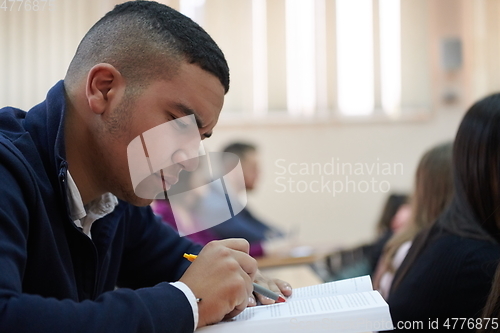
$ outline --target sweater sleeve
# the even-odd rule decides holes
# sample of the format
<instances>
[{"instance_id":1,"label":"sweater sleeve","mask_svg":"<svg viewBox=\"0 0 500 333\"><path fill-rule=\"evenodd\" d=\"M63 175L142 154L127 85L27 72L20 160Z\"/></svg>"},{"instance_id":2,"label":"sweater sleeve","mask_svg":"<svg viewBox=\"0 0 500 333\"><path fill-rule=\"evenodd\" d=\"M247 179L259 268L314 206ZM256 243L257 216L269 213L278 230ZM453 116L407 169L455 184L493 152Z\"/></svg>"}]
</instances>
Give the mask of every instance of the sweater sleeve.
<instances>
[{"instance_id":1,"label":"sweater sleeve","mask_svg":"<svg viewBox=\"0 0 500 333\"><path fill-rule=\"evenodd\" d=\"M127 225L127 235L118 284L121 287L138 288L146 286L151 286L163 281L173 282L179 280L191 263L183 257L184 253L198 254L202 247L194 243L185 237L180 237L177 232L168 225L162 222L161 218L155 215L149 207L135 207L131 205L125 218Z\"/></svg>"},{"instance_id":2,"label":"sweater sleeve","mask_svg":"<svg viewBox=\"0 0 500 333\"><path fill-rule=\"evenodd\" d=\"M31 216L44 211L39 207L44 204L38 200L34 176L13 150L0 142L0 297L0 332L128 332L192 332L195 328L190 304L183 292L168 282L157 282L150 287L136 289L122 288L103 293L94 300L75 301L69 298L61 299L26 293L23 289L23 281L30 251L44 251L43 247L33 249L28 241L30 234L29 224L41 217ZM139 232L143 228L142 233L131 239L136 241L133 246L143 245L151 237L153 253L147 263L165 263L169 267L156 271L147 270L148 274L155 275L155 280L162 276L162 281L178 279L187 267L178 256L181 251L196 252L200 248L187 241L174 236L170 230L164 229L155 237L154 233L159 229L154 227L149 232L140 222L138 227L130 232ZM128 258L129 265L138 268L137 262L150 248L139 250L135 257ZM165 259L159 259L160 255L173 251ZM148 210L138 210L148 217ZM168 236L167 240L159 242L162 236Z\"/></svg>"}]
</instances>

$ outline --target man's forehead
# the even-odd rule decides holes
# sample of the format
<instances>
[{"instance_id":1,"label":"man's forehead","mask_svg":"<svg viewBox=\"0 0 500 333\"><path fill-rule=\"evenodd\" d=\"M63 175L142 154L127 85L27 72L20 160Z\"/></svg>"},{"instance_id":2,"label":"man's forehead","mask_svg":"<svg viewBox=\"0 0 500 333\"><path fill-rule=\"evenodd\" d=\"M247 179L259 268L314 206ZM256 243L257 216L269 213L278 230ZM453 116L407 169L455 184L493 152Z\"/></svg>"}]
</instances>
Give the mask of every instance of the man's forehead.
<instances>
[{"instance_id":1,"label":"man's forehead","mask_svg":"<svg viewBox=\"0 0 500 333\"><path fill-rule=\"evenodd\" d=\"M179 67L176 75L166 82L164 94L168 97L169 107L176 110L180 115L193 115L199 128L208 129L206 137L210 136L211 131L217 122L224 102L225 92L224 87L217 76L201 68L199 65L182 62Z\"/></svg>"}]
</instances>

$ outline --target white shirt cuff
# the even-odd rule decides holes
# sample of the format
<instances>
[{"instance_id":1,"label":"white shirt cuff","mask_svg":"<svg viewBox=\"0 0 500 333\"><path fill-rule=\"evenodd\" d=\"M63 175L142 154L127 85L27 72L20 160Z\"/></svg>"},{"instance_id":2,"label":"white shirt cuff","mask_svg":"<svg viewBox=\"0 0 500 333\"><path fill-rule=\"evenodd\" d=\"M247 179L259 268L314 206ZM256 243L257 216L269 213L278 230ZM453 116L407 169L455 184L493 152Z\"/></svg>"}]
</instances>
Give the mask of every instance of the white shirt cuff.
<instances>
[{"instance_id":1,"label":"white shirt cuff","mask_svg":"<svg viewBox=\"0 0 500 333\"><path fill-rule=\"evenodd\" d=\"M185 284L183 282L177 281L178 282L169 283L173 286L177 288L183 292L188 300L192 308L193 313L194 325L194 330L196 330L198 325L199 317L198 310L198 306L195 295L193 293L189 287Z\"/></svg>"}]
</instances>

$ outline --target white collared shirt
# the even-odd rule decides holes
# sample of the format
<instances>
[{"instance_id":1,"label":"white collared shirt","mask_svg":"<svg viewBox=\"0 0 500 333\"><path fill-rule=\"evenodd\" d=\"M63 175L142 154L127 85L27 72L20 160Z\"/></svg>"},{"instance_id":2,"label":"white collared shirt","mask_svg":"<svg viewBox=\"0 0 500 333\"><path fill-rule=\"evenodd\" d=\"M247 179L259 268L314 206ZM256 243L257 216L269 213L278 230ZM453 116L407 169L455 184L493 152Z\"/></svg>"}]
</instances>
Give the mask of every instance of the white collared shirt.
<instances>
[{"instance_id":1,"label":"white collared shirt","mask_svg":"<svg viewBox=\"0 0 500 333\"><path fill-rule=\"evenodd\" d=\"M81 229L84 234L91 238L91 225L97 220L113 212L118 203L118 198L109 192L104 194L99 198L92 201L88 204L84 205L80 193L76 185L68 170L67 175L67 193L69 206L70 216L77 227ZM195 330L197 328L199 319L198 306L195 296L189 287L182 282L178 281L170 284L183 292L188 300L193 310L194 328Z\"/></svg>"},{"instance_id":2,"label":"white collared shirt","mask_svg":"<svg viewBox=\"0 0 500 333\"><path fill-rule=\"evenodd\" d=\"M108 192L104 194L99 198L92 201L88 204L84 205L79 191L68 170L67 176L68 192L68 199L70 211L70 215L76 226L80 228L84 234L91 238L90 230L93 223L97 220L113 212L118 202L117 197Z\"/></svg>"}]
</instances>

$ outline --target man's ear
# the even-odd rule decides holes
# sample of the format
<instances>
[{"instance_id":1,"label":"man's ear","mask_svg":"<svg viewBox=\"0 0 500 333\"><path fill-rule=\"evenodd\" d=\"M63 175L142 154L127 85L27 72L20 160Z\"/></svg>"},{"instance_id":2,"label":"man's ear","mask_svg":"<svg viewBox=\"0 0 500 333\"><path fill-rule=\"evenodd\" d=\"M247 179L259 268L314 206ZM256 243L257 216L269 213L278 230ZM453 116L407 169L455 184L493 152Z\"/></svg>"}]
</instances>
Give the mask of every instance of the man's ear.
<instances>
[{"instance_id":1,"label":"man's ear","mask_svg":"<svg viewBox=\"0 0 500 333\"><path fill-rule=\"evenodd\" d=\"M114 66L104 63L94 65L88 74L86 84L86 96L90 109L96 114L101 114L105 112L114 98L121 94L124 89L124 81L122 75Z\"/></svg>"}]
</instances>

